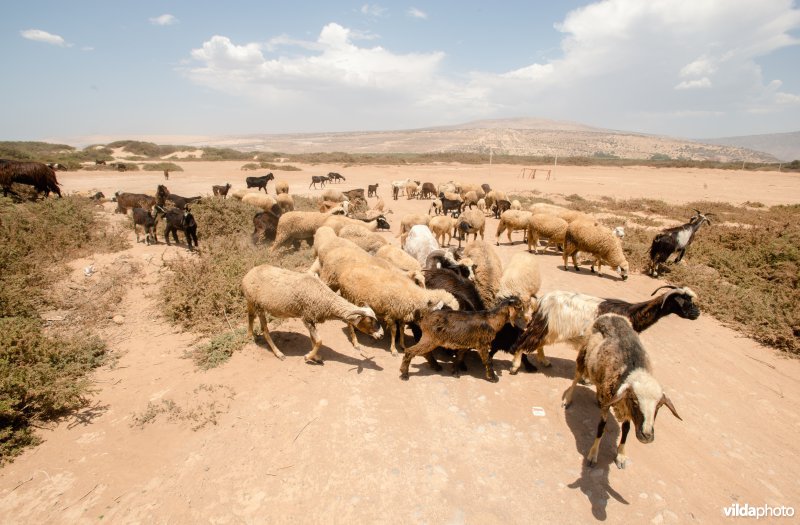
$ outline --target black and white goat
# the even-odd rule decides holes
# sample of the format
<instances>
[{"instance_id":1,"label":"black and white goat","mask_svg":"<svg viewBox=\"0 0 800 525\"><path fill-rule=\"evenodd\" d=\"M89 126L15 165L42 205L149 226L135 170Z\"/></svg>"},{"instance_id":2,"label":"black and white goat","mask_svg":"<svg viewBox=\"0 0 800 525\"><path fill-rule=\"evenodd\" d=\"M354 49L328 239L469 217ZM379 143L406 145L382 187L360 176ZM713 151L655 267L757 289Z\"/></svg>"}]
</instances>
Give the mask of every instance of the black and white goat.
<instances>
[{"instance_id":1,"label":"black and white goat","mask_svg":"<svg viewBox=\"0 0 800 525\"><path fill-rule=\"evenodd\" d=\"M678 254L674 262L677 263L681 261L687 248L692 242L696 233L705 222L712 223L708 218L712 213L703 213L695 209L696 214L690 218L689 222L681 226L666 229L658 233L653 240L649 251L650 263L648 267L648 273L654 277L658 277L658 268L660 264L665 263L670 256L674 253Z\"/></svg>"},{"instance_id":2,"label":"black and white goat","mask_svg":"<svg viewBox=\"0 0 800 525\"><path fill-rule=\"evenodd\" d=\"M690 288L665 285L656 289L651 296L663 288L669 288L666 292L645 302L633 303L617 299L605 299L574 292L560 291L550 292L539 298L536 312L522 334L509 351L514 353L514 360L510 371L513 375L519 371L523 353L537 352L539 359L543 366L551 366L543 351L543 346L563 342L570 342L577 348L584 343L595 320L602 314L615 313L628 318L637 333L647 329L663 317L672 314L691 320L698 319L701 310L695 303L697 296Z\"/></svg>"}]
</instances>

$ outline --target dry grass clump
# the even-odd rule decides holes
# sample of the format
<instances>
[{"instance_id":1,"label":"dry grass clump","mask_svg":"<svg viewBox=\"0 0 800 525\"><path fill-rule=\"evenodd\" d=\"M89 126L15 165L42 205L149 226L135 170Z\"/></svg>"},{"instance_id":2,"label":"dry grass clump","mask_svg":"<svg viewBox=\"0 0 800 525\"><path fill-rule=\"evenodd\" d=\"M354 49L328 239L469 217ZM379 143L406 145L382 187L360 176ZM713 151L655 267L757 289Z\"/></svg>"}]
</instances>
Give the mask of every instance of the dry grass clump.
<instances>
[{"instance_id":1,"label":"dry grass clump","mask_svg":"<svg viewBox=\"0 0 800 525\"><path fill-rule=\"evenodd\" d=\"M198 234L203 238L236 236L252 233L253 229L252 219L258 210L252 206L235 199L205 198L190 207L198 226Z\"/></svg>"}]
</instances>

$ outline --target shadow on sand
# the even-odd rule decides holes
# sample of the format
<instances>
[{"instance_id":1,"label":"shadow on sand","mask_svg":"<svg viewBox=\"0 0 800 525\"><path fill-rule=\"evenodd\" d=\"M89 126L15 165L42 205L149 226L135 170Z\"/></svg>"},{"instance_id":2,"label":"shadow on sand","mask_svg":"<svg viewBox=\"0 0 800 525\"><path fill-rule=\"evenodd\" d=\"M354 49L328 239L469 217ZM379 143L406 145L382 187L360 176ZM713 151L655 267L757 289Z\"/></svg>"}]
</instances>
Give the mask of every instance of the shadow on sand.
<instances>
[{"instance_id":1,"label":"shadow on sand","mask_svg":"<svg viewBox=\"0 0 800 525\"><path fill-rule=\"evenodd\" d=\"M303 358L311 349L311 341L307 334L303 335L295 332L270 330L270 334L277 347L288 357L294 356ZM347 342L349 355L340 353L323 343L318 354L324 360L330 360L354 366L359 373L365 368L378 371L383 370L373 359L364 358ZM259 335L255 342L257 346L272 355L272 351L267 344L263 336ZM324 366L324 362L318 365L309 363L309 366Z\"/></svg>"}]
</instances>

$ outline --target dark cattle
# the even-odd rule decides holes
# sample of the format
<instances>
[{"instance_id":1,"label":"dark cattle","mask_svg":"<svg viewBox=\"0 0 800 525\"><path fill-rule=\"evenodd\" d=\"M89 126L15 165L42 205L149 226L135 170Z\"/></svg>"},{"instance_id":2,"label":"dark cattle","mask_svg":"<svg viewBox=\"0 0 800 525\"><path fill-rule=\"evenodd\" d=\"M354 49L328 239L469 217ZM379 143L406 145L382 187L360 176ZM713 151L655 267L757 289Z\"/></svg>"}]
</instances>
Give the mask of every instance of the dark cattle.
<instances>
[{"instance_id":1,"label":"dark cattle","mask_svg":"<svg viewBox=\"0 0 800 525\"><path fill-rule=\"evenodd\" d=\"M165 206L167 201L172 202L175 207L181 210L185 208L187 204L192 204L201 200L201 196L189 197L183 197L170 192L165 186L159 185L157 189L156 198L157 203L161 206Z\"/></svg>"},{"instance_id":2,"label":"dark cattle","mask_svg":"<svg viewBox=\"0 0 800 525\"><path fill-rule=\"evenodd\" d=\"M231 183L227 183L223 186L217 185L212 186L212 191L214 195L219 196L226 198L228 192L231 187Z\"/></svg>"},{"instance_id":3,"label":"dark cattle","mask_svg":"<svg viewBox=\"0 0 800 525\"><path fill-rule=\"evenodd\" d=\"M43 163L35 162L21 162L4 160L0 160L0 185L2 185L4 197L10 193L13 195L18 196L10 187L14 183L33 186L38 194L42 192L48 197L51 191L61 197L61 194L58 181L54 170Z\"/></svg>"},{"instance_id":4,"label":"dark cattle","mask_svg":"<svg viewBox=\"0 0 800 525\"><path fill-rule=\"evenodd\" d=\"M434 198L436 195L436 188L434 184L430 182L424 182L421 187L420 194L421 198Z\"/></svg>"},{"instance_id":5,"label":"dark cattle","mask_svg":"<svg viewBox=\"0 0 800 525\"><path fill-rule=\"evenodd\" d=\"M496 219L499 219L501 214L505 211L510 210L511 203L507 200L499 200L491 207L494 211Z\"/></svg>"},{"instance_id":6,"label":"dark cattle","mask_svg":"<svg viewBox=\"0 0 800 525\"><path fill-rule=\"evenodd\" d=\"M278 221L283 211L278 204L275 204L267 211L258 212L253 218L254 231L252 235L252 240L255 245L260 241L271 242L275 240Z\"/></svg>"},{"instance_id":7,"label":"dark cattle","mask_svg":"<svg viewBox=\"0 0 800 525\"><path fill-rule=\"evenodd\" d=\"M267 184L269 180L274 180L274 175L270 172L265 175L258 177L248 177L245 179L246 181L247 188L257 187L260 191L262 188L266 194L267 192Z\"/></svg>"},{"instance_id":8,"label":"dark cattle","mask_svg":"<svg viewBox=\"0 0 800 525\"><path fill-rule=\"evenodd\" d=\"M147 245L158 242L156 231L157 223L156 219L149 210L137 207L132 210L133 225L137 240L137 243L140 242L138 226L141 226L145 235L145 241Z\"/></svg>"},{"instance_id":9,"label":"dark cattle","mask_svg":"<svg viewBox=\"0 0 800 525\"><path fill-rule=\"evenodd\" d=\"M329 172L327 176L329 180L333 183L334 182L339 182L347 180L341 175L337 173L333 172Z\"/></svg>"},{"instance_id":10,"label":"dark cattle","mask_svg":"<svg viewBox=\"0 0 800 525\"><path fill-rule=\"evenodd\" d=\"M117 192L116 191L115 196L117 204L116 213L127 213L128 208L134 208L138 207L150 210L157 204L156 198L145 194L140 194Z\"/></svg>"},{"instance_id":11,"label":"dark cattle","mask_svg":"<svg viewBox=\"0 0 800 525\"><path fill-rule=\"evenodd\" d=\"M316 189L316 185L317 183L321 184L321 187L324 187L326 182L329 180L327 176L312 176L311 180L311 184L309 186L309 190L312 186Z\"/></svg>"},{"instance_id":12,"label":"dark cattle","mask_svg":"<svg viewBox=\"0 0 800 525\"><path fill-rule=\"evenodd\" d=\"M377 183L373 185L368 185L368 189L367 196L370 197L377 197L377 189L379 185Z\"/></svg>"},{"instance_id":13,"label":"dark cattle","mask_svg":"<svg viewBox=\"0 0 800 525\"><path fill-rule=\"evenodd\" d=\"M347 199L352 201L356 199L365 199L364 194L364 189L352 189L341 193L349 198Z\"/></svg>"},{"instance_id":14,"label":"dark cattle","mask_svg":"<svg viewBox=\"0 0 800 525\"><path fill-rule=\"evenodd\" d=\"M176 244L178 243L177 231L183 231L186 237L187 246L189 250L193 250L193 242L195 247L198 246L197 233L196 235L197 226L195 220L188 207L183 210L176 208L171 208L167 210L160 206L156 207L156 218L160 213L164 215L166 224L164 235L167 245L171 245L169 238L170 232Z\"/></svg>"}]
</instances>

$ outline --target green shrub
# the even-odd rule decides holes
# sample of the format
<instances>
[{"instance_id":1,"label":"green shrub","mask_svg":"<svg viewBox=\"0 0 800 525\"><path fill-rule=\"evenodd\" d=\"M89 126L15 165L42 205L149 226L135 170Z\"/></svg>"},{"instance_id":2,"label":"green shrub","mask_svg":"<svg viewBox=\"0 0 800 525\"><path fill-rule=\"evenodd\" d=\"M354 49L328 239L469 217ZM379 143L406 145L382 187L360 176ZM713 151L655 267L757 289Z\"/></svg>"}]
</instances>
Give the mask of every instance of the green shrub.
<instances>
[{"instance_id":1,"label":"green shrub","mask_svg":"<svg viewBox=\"0 0 800 525\"><path fill-rule=\"evenodd\" d=\"M142 164L142 169L145 171L161 171L168 170L171 172L182 172L183 168L175 163L169 162L161 162L157 163L146 163Z\"/></svg>"},{"instance_id":2,"label":"green shrub","mask_svg":"<svg viewBox=\"0 0 800 525\"><path fill-rule=\"evenodd\" d=\"M249 340L245 329L237 329L232 331L228 331L214 336L205 344L198 346L190 352L190 356L198 367L204 370L214 368L227 361L234 353L242 348Z\"/></svg>"}]
</instances>

